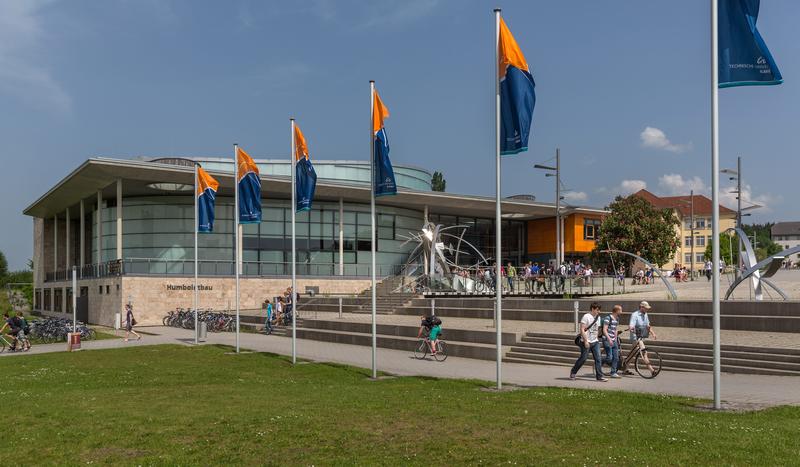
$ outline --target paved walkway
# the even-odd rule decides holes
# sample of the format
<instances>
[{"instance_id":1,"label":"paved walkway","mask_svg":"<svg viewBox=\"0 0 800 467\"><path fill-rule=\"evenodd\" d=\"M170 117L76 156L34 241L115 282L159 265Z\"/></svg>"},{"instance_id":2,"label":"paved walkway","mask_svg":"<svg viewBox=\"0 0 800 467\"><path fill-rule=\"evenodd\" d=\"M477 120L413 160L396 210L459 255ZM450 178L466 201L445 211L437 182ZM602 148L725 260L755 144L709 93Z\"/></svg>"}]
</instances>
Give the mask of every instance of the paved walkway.
<instances>
[{"instance_id":1,"label":"paved walkway","mask_svg":"<svg viewBox=\"0 0 800 467\"><path fill-rule=\"evenodd\" d=\"M664 372L653 381L631 376L603 383L593 381L591 365L586 365L575 382L568 379L569 368L558 366L503 363L503 381L508 385L574 387L593 389L614 390L704 398L712 398L712 373L680 372ZM442 363L431 360L417 361L408 352L378 348L377 353L379 371L398 375L495 380L495 362L452 357ZM799 377L762 376L722 374L722 400L735 404L778 405L800 405ZM371 369L371 349L366 347L306 340L297 340L298 358L315 361L340 363ZM192 342L193 332L177 328L155 327L143 329L158 335L143 335L142 340L125 342L121 339L114 339L86 342L83 347L90 350L173 343L188 344ZM243 333L240 337L240 347L245 349L291 355L291 338ZM64 351L65 344L36 345L28 354L0 354L4 356L24 358L25 355ZM207 343L235 345L235 336L231 333L209 334Z\"/></svg>"}]
</instances>

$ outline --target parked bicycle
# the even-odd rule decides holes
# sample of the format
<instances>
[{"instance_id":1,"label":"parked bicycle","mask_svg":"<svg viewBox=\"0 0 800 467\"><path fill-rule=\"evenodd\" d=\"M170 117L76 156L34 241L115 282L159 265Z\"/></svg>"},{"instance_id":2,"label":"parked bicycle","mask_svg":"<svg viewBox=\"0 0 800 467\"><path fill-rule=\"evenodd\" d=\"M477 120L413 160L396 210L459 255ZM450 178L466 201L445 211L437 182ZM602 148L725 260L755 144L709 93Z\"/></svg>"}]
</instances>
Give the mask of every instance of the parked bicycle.
<instances>
[{"instance_id":1,"label":"parked bicycle","mask_svg":"<svg viewBox=\"0 0 800 467\"><path fill-rule=\"evenodd\" d=\"M66 342L67 338L67 334L73 332L73 321L66 318L47 317L30 321L30 330L29 337L40 340L44 343ZM81 340L90 340L96 338L96 331L78 320L75 331L81 334Z\"/></svg>"},{"instance_id":2,"label":"parked bicycle","mask_svg":"<svg viewBox=\"0 0 800 467\"><path fill-rule=\"evenodd\" d=\"M209 332L230 332L235 330L235 317L223 312L214 312L212 307L207 309L199 309L197 315L197 323L205 322ZM185 309L178 306L174 311L170 311L162 320L162 325L193 330L195 326L195 314L193 309L189 308Z\"/></svg>"}]
</instances>

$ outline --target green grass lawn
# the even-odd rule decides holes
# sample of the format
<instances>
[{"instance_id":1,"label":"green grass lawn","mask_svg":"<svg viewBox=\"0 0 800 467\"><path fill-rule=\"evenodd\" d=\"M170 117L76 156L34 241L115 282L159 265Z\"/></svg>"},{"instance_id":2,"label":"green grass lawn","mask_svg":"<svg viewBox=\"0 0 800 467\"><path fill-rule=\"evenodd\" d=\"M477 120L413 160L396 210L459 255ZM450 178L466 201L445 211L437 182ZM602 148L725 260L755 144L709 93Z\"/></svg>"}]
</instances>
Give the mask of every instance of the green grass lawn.
<instances>
[{"instance_id":1,"label":"green grass lawn","mask_svg":"<svg viewBox=\"0 0 800 467\"><path fill-rule=\"evenodd\" d=\"M292 367L285 357L259 353L230 355L228 348L211 346L189 347L171 345L0 358L7 425L0 448L12 463L59 464L121 463L127 465L353 464L442 465L515 463L520 464L780 465L800 463L800 407L785 407L750 413L712 413L695 410L692 399L570 389L536 388L500 393L481 391L487 382L408 377L370 381L367 370L328 364L303 364Z\"/></svg>"}]
</instances>

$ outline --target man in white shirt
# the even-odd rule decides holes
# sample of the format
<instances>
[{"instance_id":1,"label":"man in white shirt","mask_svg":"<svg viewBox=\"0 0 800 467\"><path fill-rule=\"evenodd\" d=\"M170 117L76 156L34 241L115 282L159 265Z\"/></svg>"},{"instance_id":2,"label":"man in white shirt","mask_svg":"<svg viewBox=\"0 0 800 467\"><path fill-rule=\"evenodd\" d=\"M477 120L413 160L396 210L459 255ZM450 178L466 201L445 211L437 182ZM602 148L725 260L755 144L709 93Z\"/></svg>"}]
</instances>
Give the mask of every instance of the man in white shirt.
<instances>
[{"instance_id":1,"label":"man in white shirt","mask_svg":"<svg viewBox=\"0 0 800 467\"><path fill-rule=\"evenodd\" d=\"M576 375L587 359L590 350L594 360L595 377L597 381L605 382L609 380L603 377L601 368L602 362L598 332L600 325L600 317L599 315L601 307L599 303L595 302L590 305L590 312L585 314L581 319L580 324L580 334L576 340L579 345L581 353L570 372L570 379L574 380Z\"/></svg>"}]
</instances>

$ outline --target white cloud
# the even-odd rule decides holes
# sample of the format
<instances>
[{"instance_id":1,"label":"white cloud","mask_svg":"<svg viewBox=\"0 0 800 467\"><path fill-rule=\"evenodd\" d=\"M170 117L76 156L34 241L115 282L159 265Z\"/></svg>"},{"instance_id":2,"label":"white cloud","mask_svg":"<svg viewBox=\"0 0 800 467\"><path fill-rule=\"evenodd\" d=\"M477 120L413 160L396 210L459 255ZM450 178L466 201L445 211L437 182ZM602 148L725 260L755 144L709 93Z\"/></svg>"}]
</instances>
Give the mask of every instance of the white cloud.
<instances>
[{"instance_id":1,"label":"white cloud","mask_svg":"<svg viewBox=\"0 0 800 467\"><path fill-rule=\"evenodd\" d=\"M770 212L772 205L781 201L781 197L772 195L768 193L753 195L751 185L745 184L742 188L742 207L745 208L749 206L756 205L763 206L756 211L757 213ZM737 205L736 193L733 192L737 189L734 186L730 187L724 187L720 189L720 204L731 209L736 209Z\"/></svg>"},{"instance_id":2,"label":"white cloud","mask_svg":"<svg viewBox=\"0 0 800 467\"><path fill-rule=\"evenodd\" d=\"M564 193L563 194L564 200L568 202L576 203L577 202L583 202L587 201L588 197L587 193L583 192L569 191Z\"/></svg>"},{"instance_id":3,"label":"white cloud","mask_svg":"<svg viewBox=\"0 0 800 467\"><path fill-rule=\"evenodd\" d=\"M688 195L693 189L696 194L706 193L708 190L703 181L700 177L696 176L689 179L685 179L679 174L666 174L658 178L658 185L663 189L665 194L669 196Z\"/></svg>"},{"instance_id":4,"label":"white cloud","mask_svg":"<svg viewBox=\"0 0 800 467\"><path fill-rule=\"evenodd\" d=\"M642 180L623 180L620 185L613 190L617 194L625 196L632 194L640 190L648 188L646 182Z\"/></svg>"},{"instance_id":5,"label":"white cloud","mask_svg":"<svg viewBox=\"0 0 800 467\"><path fill-rule=\"evenodd\" d=\"M660 149L675 153L682 153L691 147L691 144L681 145L683 144L673 144L662 130L658 128L648 126L640 133L640 137L643 147L649 148Z\"/></svg>"},{"instance_id":6,"label":"white cloud","mask_svg":"<svg viewBox=\"0 0 800 467\"><path fill-rule=\"evenodd\" d=\"M45 36L45 29L42 24L41 10L52 1L46 0L2 0L0 4L0 92L39 106L64 112L69 111L71 106L71 98L43 64L40 54L43 48L43 40Z\"/></svg>"}]
</instances>

